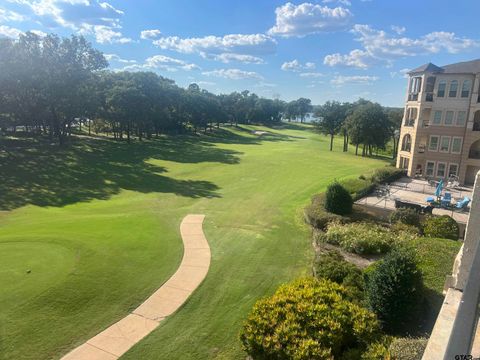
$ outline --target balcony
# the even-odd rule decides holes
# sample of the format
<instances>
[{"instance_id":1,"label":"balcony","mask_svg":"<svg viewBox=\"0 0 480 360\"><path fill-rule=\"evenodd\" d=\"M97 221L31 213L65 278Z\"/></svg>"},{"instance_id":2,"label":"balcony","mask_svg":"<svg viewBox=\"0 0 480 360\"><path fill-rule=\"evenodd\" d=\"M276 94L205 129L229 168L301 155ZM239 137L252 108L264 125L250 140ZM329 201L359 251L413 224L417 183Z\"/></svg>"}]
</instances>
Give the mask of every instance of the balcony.
<instances>
[{"instance_id":1,"label":"balcony","mask_svg":"<svg viewBox=\"0 0 480 360\"><path fill-rule=\"evenodd\" d=\"M418 152L421 153L425 153L426 145L427 144L420 144L418 147Z\"/></svg>"},{"instance_id":2,"label":"balcony","mask_svg":"<svg viewBox=\"0 0 480 360\"><path fill-rule=\"evenodd\" d=\"M433 102L433 93L426 93L425 97L425 101L428 102Z\"/></svg>"},{"instance_id":3,"label":"balcony","mask_svg":"<svg viewBox=\"0 0 480 360\"><path fill-rule=\"evenodd\" d=\"M407 127L414 127L415 123L415 119L407 119L406 121L405 119L404 126Z\"/></svg>"}]
</instances>

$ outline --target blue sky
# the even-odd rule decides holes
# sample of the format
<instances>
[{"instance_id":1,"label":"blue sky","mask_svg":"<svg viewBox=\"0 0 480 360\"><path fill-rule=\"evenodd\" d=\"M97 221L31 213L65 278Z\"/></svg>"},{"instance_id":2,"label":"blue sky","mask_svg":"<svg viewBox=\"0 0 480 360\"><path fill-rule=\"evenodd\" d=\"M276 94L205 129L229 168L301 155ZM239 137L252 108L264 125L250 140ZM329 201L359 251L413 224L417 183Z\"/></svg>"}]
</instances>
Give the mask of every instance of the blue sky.
<instances>
[{"instance_id":1,"label":"blue sky","mask_svg":"<svg viewBox=\"0 0 480 360\"><path fill-rule=\"evenodd\" d=\"M427 62L443 65L455 62L480 58L480 34L477 27L480 1L476 0L415 0L324 0L305 2L254 0L233 1L169 0L0 0L0 36L16 38L23 32L32 30L41 35L52 32L65 36L73 33L82 34L107 55L112 70L149 70L174 80L182 87L194 82L216 94L247 89L267 97L277 97L287 100L303 97L311 98L314 104L320 104L328 100L353 101L362 97L390 106L403 106L406 83L404 75L406 71Z\"/></svg>"}]
</instances>

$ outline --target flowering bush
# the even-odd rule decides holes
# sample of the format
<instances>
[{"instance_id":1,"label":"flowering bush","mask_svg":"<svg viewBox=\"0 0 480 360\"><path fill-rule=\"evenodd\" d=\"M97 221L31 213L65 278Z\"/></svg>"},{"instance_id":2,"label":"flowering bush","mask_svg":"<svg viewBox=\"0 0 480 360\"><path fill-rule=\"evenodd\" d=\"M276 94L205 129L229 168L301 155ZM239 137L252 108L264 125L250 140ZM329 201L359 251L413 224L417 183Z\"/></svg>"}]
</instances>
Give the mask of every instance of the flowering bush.
<instances>
[{"instance_id":1,"label":"flowering bush","mask_svg":"<svg viewBox=\"0 0 480 360\"><path fill-rule=\"evenodd\" d=\"M387 228L377 225L369 223L352 223L343 225L338 223L331 223L324 234L317 238L321 241L339 246L347 251L358 254L381 254L389 251L396 242L400 240L398 235Z\"/></svg>"}]
</instances>

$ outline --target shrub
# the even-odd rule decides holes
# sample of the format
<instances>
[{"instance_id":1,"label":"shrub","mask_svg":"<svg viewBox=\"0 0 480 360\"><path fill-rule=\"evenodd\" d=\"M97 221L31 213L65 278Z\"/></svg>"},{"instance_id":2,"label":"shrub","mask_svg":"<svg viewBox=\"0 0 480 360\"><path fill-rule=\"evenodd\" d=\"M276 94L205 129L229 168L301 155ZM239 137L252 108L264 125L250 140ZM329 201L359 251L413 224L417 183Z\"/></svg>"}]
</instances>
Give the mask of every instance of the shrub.
<instances>
[{"instance_id":1,"label":"shrub","mask_svg":"<svg viewBox=\"0 0 480 360\"><path fill-rule=\"evenodd\" d=\"M414 238L419 236L421 233L419 228L414 226L405 224L401 222L397 222L392 225L390 229L394 233L401 237L404 237L409 236Z\"/></svg>"},{"instance_id":2,"label":"shrub","mask_svg":"<svg viewBox=\"0 0 480 360\"><path fill-rule=\"evenodd\" d=\"M397 180L403 176L405 175L405 171L402 169L398 169L394 167L386 167L384 168L376 169L372 176L372 181L375 182L380 183L391 182Z\"/></svg>"},{"instance_id":3,"label":"shrub","mask_svg":"<svg viewBox=\"0 0 480 360\"><path fill-rule=\"evenodd\" d=\"M314 278L305 278L280 286L273 296L257 301L247 319L243 327L240 337L244 349L253 359L294 359L298 360L317 359L328 359L339 357L346 350L357 347L365 349L370 343L376 341L380 336L378 321L373 313L347 300L347 290L342 286L327 280L318 280Z\"/></svg>"},{"instance_id":4,"label":"shrub","mask_svg":"<svg viewBox=\"0 0 480 360\"><path fill-rule=\"evenodd\" d=\"M416 226L414 227L420 228L420 217L417 211L413 209L409 208L400 208L393 211L390 215L390 220L391 224L400 223L407 225Z\"/></svg>"},{"instance_id":5,"label":"shrub","mask_svg":"<svg viewBox=\"0 0 480 360\"><path fill-rule=\"evenodd\" d=\"M347 289L351 290L352 296L363 298L363 293L364 285L362 271L352 264L345 260L341 254L338 251L332 250L317 255L314 262L314 272L316 277L326 279L342 285Z\"/></svg>"},{"instance_id":6,"label":"shrub","mask_svg":"<svg viewBox=\"0 0 480 360\"><path fill-rule=\"evenodd\" d=\"M352 212L353 201L351 196L349 192L340 184L338 182L334 182L328 186L326 193L325 202L325 209L329 212L339 215L346 215Z\"/></svg>"},{"instance_id":7,"label":"shrub","mask_svg":"<svg viewBox=\"0 0 480 360\"><path fill-rule=\"evenodd\" d=\"M447 215L443 215L441 216L430 216L425 219L423 223L423 232L426 237L439 238L443 238L447 239L458 240L459 236L459 227L457 223L454 219Z\"/></svg>"},{"instance_id":8,"label":"shrub","mask_svg":"<svg viewBox=\"0 0 480 360\"><path fill-rule=\"evenodd\" d=\"M420 302L423 294L423 283L421 273L417 267L413 253L409 250L405 248L400 248L392 251L366 276L366 295L369 306L377 315L384 325L387 330L396 331L403 328L406 320L409 318L409 314L413 314Z\"/></svg>"},{"instance_id":9,"label":"shrub","mask_svg":"<svg viewBox=\"0 0 480 360\"><path fill-rule=\"evenodd\" d=\"M339 246L347 251L362 255L363 254L381 254L389 251L398 239L398 236L387 228L377 225L369 223L353 223L344 225L336 223L331 223L324 235L319 238L319 240L328 243Z\"/></svg>"},{"instance_id":10,"label":"shrub","mask_svg":"<svg viewBox=\"0 0 480 360\"><path fill-rule=\"evenodd\" d=\"M428 340L427 338L397 338L392 341L389 350L392 360L421 360L427 344Z\"/></svg>"},{"instance_id":11,"label":"shrub","mask_svg":"<svg viewBox=\"0 0 480 360\"><path fill-rule=\"evenodd\" d=\"M318 229L324 230L330 222L334 221L338 222L342 222L345 220L339 215L330 213L325 210L325 193L320 193L322 194L317 194L312 197L312 203L305 208L305 218L307 222L312 226Z\"/></svg>"}]
</instances>

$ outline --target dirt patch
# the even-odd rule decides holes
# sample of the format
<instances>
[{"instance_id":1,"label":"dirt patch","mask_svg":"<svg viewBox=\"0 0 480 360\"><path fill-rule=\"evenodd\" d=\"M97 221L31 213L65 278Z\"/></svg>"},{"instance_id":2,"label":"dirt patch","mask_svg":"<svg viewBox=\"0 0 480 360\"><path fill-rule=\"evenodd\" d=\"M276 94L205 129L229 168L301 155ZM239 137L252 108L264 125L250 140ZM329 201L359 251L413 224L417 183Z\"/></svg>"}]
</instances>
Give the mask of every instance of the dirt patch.
<instances>
[{"instance_id":1,"label":"dirt patch","mask_svg":"<svg viewBox=\"0 0 480 360\"><path fill-rule=\"evenodd\" d=\"M325 253L332 250L338 251L343 257L347 261L353 264L359 268L363 269L367 267L379 259L381 256L374 255L366 256L362 256L355 254L347 252L338 246L330 244L323 243L321 244L313 244L316 254L320 254Z\"/></svg>"}]
</instances>

